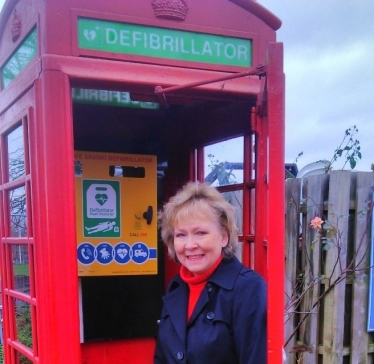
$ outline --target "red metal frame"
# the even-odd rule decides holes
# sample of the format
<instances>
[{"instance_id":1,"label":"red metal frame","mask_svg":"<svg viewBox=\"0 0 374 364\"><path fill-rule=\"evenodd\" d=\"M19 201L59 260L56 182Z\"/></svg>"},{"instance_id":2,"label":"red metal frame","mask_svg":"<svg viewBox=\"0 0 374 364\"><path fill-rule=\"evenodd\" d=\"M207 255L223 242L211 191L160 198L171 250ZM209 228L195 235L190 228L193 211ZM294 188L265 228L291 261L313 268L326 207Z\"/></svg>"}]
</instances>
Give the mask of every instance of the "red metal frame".
<instances>
[{"instance_id":1,"label":"red metal frame","mask_svg":"<svg viewBox=\"0 0 374 364\"><path fill-rule=\"evenodd\" d=\"M44 176L36 179L33 188L35 236L35 249L36 263L38 267L35 276L37 282L44 282L37 287L37 297L39 297L38 312L40 318L38 322L39 342L40 357L49 362L70 362L72 358L80 358L79 331L78 292L78 284L76 266L76 242L71 237L75 231L74 184L73 174L74 166L72 123L65 123L66 118L71 112L70 82L67 76L59 72L49 71L44 71L37 80L35 88L36 100L36 120L30 133L30 138L37 143L32 145L31 150L35 157L32 169L33 176ZM68 326L71 334L61 336L61 332L65 332ZM62 217L56 218L50 225L48 216ZM53 128L49 127L49 120L54 120ZM55 108L56 104L60 104L60 108ZM52 319L46 321L47 316ZM51 332L51 325L55 328Z\"/></svg>"},{"instance_id":2,"label":"red metal frame","mask_svg":"<svg viewBox=\"0 0 374 364\"><path fill-rule=\"evenodd\" d=\"M4 338L6 342L5 348L6 356L15 360L20 353L37 364L38 348L37 337L36 308L37 302L35 298L34 269L34 257L33 250L34 244L32 224L32 210L30 166L29 151L29 135L28 130L29 122L32 117L32 113L27 113L19 118L15 118L9 129L5 131L1 138L1 164L2 168L1 181L2 228L1 242L3 301L3 314L5 318L4 322L9 322L4 327ZM11 215L9 197L10 192L21 187L25 187L25 194L27 210L27 236L23 237L13 237L10 229L11 225L10 218ZM7 135L16 128L22 128L22 133L23 137L22 144L24 151L25 174L12 181L9 180L9 175L7 139ZM14 280L14 266L12 248L17 245L26 246L28 251L30 292L26 293L22 292L15 287ZM18 339L16 318L13 312L16 312L15 300L20 300L30 306L31 314L31 324L33 328L32 337L32 350L23 345Z\"/></svg>"},{"instance_id":3,"label":"red metal frame","mask_svg":"<svg viewBox=\"0 0 374 364\"><path fill-rule=\"evenodd\" d=\"M283 45L279 43L270 43L268 50L266 68L266 76L263 80L257 106L257 153L256 208L257 214L256 223L255 268L268 279L268 363L282 363L283 331L284 263L284 234L285 229L284 216L284 123L285 83L283 69Z\"/></svg>"},{"instance_id":4,"label":"red metal frame","mask_svg":"<svg viewBox=\"0 0 374 364\"><path fill-rule=\"evenodd\" d=\"M279 43L275 44L269 44L267 71L268 118L269 126L269 156L268 203L268 285L273 288L269 290L268 313L269 331L279 329L278 335L273 335L269 340L269 363L276 363L281 362L282 358L281 348L283 347L283 339L284 333L283 329L284 291L284 266L285 262L284 253L285 225L284 162L285 134L285 79L283 71L283 45Z\"/></svg>"}]
</instances>

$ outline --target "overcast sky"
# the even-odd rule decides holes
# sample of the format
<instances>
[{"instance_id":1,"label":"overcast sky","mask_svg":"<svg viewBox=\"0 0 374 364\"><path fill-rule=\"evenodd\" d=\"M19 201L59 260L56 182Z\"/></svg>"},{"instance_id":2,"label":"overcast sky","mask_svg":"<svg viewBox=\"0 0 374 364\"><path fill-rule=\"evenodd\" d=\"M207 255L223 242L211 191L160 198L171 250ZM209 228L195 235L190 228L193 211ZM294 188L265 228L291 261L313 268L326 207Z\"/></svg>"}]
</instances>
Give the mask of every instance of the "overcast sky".
<instances>
[{"instance_id":1,"label":"overcast sky","mask_svg":"<svg viewBox=\"0 0 374 364\"><path fill-rule=\"evenodd\" d=\"M362 157L355 170L360 171L370 171L371 163L374 163L374 37L374 0L259 0L260 3L280 18L283 24L277 33L277 40L284 43L286 83L286 162L294 162L300 152L304 153L298 160L299 169L309 163L323 159L330 160L343 138L346 130L355 125L359 130L354 138L360 142ZM342 161L333 165L337 169L342 168ZM347 165L345 169L351 169Z\"/></svg>"},{"instance_id":2,"label":"overcast sky","mask_svg":"<svg viewBox=\"0 0 374 364\"><path fill-rule=\"evenodd\" d=\"M264 6L280 18L283 23L277 34L277 40L284 43L286 83L286 151L285 162L290 163L295 161L299 153L304 152L297 160L299 170L307 164L323 159L330 160L343 139L346 130L356 125L359 132L353 137L360 142L362 157L354 170L361 171L369 171L374 158L374 0L257 0ZM342 158L333 165L334 169L340 169L344 162ZM0 9L5 1L0 0Z\"/></svg>"}]
</instances>

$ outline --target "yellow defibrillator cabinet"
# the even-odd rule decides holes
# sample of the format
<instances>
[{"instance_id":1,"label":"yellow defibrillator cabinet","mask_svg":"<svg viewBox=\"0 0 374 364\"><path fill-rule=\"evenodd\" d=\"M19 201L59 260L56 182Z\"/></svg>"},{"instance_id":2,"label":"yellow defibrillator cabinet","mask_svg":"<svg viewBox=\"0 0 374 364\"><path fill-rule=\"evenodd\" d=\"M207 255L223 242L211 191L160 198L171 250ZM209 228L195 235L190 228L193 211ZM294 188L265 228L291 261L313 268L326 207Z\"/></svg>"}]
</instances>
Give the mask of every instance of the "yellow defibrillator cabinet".
<instances>
[{"instance_id":1,"label":"yellow defibrillator cabinet","mask_svg":"<svg viewBox=\"0 0 374 364\"><path fill-rule=\"evenodd\" d=\"M157 192L157 167L156 156L80 151L75 151L75 181L76 185L77 241L78 271L79 276L134 275L157 274L157 218L156 214Z\"/></svg>"}]
</instances>

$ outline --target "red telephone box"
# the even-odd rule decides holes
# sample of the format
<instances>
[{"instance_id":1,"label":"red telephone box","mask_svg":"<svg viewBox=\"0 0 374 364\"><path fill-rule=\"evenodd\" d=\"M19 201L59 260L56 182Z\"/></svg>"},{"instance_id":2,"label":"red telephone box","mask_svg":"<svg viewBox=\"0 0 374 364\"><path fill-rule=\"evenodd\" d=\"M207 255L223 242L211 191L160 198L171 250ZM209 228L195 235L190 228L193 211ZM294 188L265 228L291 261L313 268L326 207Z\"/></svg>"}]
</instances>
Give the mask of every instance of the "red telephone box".
<instances>
[{"instance_id":1,"label":"red telephone box","mask_svg":"<svg viewBox=\"0 0 374 364\"><path fill-rule=\"evenodd\" d=\"M0 16L0 52L1 89L0 96L0 193L1 279L5 359L7 363L83 363L87 364L152 363L158 317L165 285L178 268L168 259L158 235L155 216L164 201L189 180L207 181L214 184L237 207L242 249L239 258L266 278L268 283L268 363L281 363L283 340L284 175L284 85L282 44L276 42L276 31L282 22L257 2L250 0L125 0L45 0L7 0Z\"/></svg>"}]
</instances>

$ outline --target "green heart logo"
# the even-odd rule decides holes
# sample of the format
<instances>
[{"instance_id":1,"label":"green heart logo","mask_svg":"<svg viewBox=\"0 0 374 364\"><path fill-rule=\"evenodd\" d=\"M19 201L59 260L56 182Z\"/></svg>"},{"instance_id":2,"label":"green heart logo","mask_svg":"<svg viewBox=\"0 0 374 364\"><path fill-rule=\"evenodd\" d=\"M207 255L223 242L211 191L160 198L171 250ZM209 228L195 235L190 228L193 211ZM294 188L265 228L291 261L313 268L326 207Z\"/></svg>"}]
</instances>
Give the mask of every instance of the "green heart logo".
<instances>
[{"instance_id":1,"label":"green heart logo","mask_svg":"<svg viewBox=\"0 0 374 364\"><path fill-rule=\"evenodd\" d=\"M108 198L107 194L96 194L95 197L96 201L102 206L107 202Z\"/></svg>"},{"instance_id":2,"label":"green heart logo","mask_svg":"<svg viewBox=\"0 0 374 364\"><path fill-rule=\"evenodd\" d=\"M83 32L83 33L85 37L88 41L93 41L96 37L96 32L95 30L91 30L85 29Z\"/></svg>"}]
</instances>

